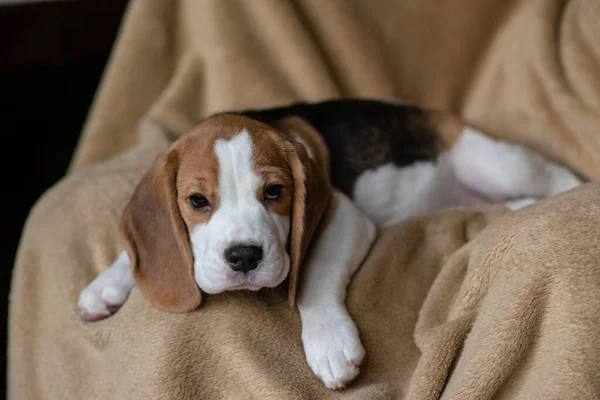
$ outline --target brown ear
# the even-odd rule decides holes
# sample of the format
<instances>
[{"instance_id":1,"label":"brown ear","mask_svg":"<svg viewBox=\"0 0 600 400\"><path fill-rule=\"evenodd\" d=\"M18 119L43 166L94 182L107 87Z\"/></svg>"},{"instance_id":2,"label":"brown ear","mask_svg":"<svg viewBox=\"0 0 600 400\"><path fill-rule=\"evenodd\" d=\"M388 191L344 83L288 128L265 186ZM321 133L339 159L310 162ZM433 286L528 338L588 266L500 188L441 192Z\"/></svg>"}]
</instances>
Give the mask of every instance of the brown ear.
<instances>
[{"instance_id":1,"label":"brown ear","mask_svg":"<svg viewBox=\"0 0 600 400\"><path fill-rule=\"evenodd\" d=\"M201 292L194 279L193 272L193 258L190 247L188 234L177 203L176 180L180 157L175 149L158 156L152 169L142 178L124 212L121 222L121 236L129 256L133 275L137 286L148 301L158 308L173 312L183 312L190 311L198 307L201 301Z\"/></svg>"},{"instance_id":2,"label":"brown ear","mask_svg":"<svg viewBox=\"0 0 600 400\"><path fill-rule=\"evenodd\" d=\"M292 217L290 237L290 270L288 279L289 289L289 303L292 307L295 303L300 268L311 242L327 222L331 213L333 201L333 192L329 177L328 153L322 138L312 127L298 117L289 117L272 124L285 135L289 145L287 157L290 165L293 178L294 192L292 208ZM310 147L312 159L309 155L303 142Z\"/></svg>"}]
</instances>

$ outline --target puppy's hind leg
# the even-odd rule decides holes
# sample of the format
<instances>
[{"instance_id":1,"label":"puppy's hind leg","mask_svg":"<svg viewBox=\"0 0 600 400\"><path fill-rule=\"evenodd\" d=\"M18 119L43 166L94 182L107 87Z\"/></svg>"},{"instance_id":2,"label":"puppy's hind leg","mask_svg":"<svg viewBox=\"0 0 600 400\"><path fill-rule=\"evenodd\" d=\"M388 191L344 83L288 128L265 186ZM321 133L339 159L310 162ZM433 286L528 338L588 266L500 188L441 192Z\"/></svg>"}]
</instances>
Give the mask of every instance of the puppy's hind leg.
<instances>
[{"instance_id":1,"label":"puppy's hind leg","mask_svg":"<svg viewBox=\"0 0 600 400\"><path fill-rule=\"evenodd\" d=\"M452 166L461 183L467 188L496 202L526 198L542 198L568 190L581 184L581 180L568 169L555 163L551 162L519 145L493 140L482 133L467 126L458 140L450 150Z\"/></svg>"},{"instance_id":2,"label":"puppy's hind leg","mask_svg":"<svg viewBox=\"0 0 600 400\"><path fill-rule=\"evenodd\" d=\"M505 207L511 210L516 210L525 207L534 203L539 199L532 198L530 197L526 197L524 198L506 201L504 203Z\"/></svg>"}]
</instances>

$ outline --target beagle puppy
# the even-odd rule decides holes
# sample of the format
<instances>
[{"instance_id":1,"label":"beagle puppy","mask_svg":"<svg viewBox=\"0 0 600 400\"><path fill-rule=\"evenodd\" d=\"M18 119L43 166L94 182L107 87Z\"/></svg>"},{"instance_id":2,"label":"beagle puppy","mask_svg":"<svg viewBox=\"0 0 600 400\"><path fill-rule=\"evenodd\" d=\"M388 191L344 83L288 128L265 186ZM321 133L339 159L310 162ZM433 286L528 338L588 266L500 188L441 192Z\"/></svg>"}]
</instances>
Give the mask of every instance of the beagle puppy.
<instances>
[{"instance_id":1,"label":"beagle puppy","mask_svg":"<svg viewBox=\"0 0 600 400\"><path fill-rule=\"evenodd\" d=\"M342 388L357 376L365 353L356 327L345 307L346 290L351 278L368 253L377 233L375 229L448 206L467 206L482 209L501 201L514 210L582 183L572 172L517 145L493 140L449 114L424 110L409 105L367 100L337 100L265 110L218 114L203 121L156 158L154 166L141 180L121 217L121 237L126 251L81 292L78 305L82 319L97 320L110 316L125 302L134 284L155 307L172 312L186 312L198 308L204 295L231 290L257 290L280 285L287 279L290 306L297 304L302 322L302 340L308 364L328 388Z\"/></svg>"}]
</instances>

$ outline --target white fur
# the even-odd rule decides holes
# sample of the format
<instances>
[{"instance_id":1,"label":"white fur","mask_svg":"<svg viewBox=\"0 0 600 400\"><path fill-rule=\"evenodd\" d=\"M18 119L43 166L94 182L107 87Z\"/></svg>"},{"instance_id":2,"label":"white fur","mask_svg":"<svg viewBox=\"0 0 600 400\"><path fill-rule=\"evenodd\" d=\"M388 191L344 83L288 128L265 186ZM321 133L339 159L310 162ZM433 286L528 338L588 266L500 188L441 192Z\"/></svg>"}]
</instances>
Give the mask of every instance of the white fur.
<instances>
[{"instance_id":1,"label":"white fur","mask_svg":"<svg viewBox=\"0 0 600 400\"><path fill-rule=\"evenodd\" d=\"M450 206L463 206L484 209L495 203L504 203L509 209L517 209L533 203L538 199L565 191L581 184L580 180L566 168L546 160L539 155L531 152L520 146L494 140L471 128L467 127L454 147L448 152L442 153L436 161L424 162L417 162L409 166L400 168L391 163L365 172L359 176L355 184L353 196L356 203L378 226L386 226L413 216L427 213Z\"/></svg>"},{"instance_id":2,"label":"white fur","mask_svg":"<svg viewBox=\"0 0 600 400\"><path fill-rule=\"evenodd\" d=\"M459 204L462 193L458 179L453 173L448 155L442 155L437 162L417 162L412 165L401 168L392 163L386 164L373 170L367 171L360 175L355 184L353 196L358 207L368 215L377 226L385 226L393 224L410 217L426 213L434 210Z\"/></svg>"},{"instance_id":3,"label":"white fur","mask_svg":"<svg viewBox=\"0 0 600 400\"><path fill-rule=\"evenodd\" d=\"M263 204L256 198L257 191L262 184L261 179L253 170L252 158L253 152L253 144L249 133L244 130L229 140L216 140L214 149L219 163L219 207L210 218L209 223L196 226L190 234L191 249L194 257L194 277L200 288L207 293L217 293L227 290L236 290L240 289L257 290L263 287L273 287L279 285L286 278L289 271L289 256L286 251L286 243L290 228L290 216L283 217L267 211ZM124 303L134 284L127 255L124 251L115 262L82 291L79 300L79 307L84 317L95 319L101 316L109 316L113 311L105 303L117 307ZM255 245L263 248L263 258L256 269L246 273L233 271L224 259L224 251L232 245Z\"/></svg>"},{"instance_id":4,"label":"white fur","mask_svg":"<svg viewBox=\"0 0 600 400\"><path fill-rule=\"evenodd\" d=\"M515 210L525 207L534 203L539 200L534 198L528 197L527 197L519 199L506 201L504 204L508 209Z\"/></svg>"},{"instance_id":5,"label":"white fur","mask_svg":"<svg viewBox=\"0 0 600 400\"><path fill-rule=\"evenodd\" d=\"M92 281L80 294L78 305L80 311L86 318L93 319L110 316L114 311L113 307L118 307L123 304L126 300L135 283L130 268L130 262L126 252L123 251L112 265Z\"/></svg>"},{"instance_id":6,"label":"white fur","mask_svg":"<svg viewBox=\"0 0 600 400\"><path fill-rule=\"evenodd\" d=\"M474 129L466 128L459 140L451 150L441 155L436 162L420 162L401 168L388 164L362 174L355 184L354 195L355 203L340 193L336 193L334 214L330 222L313 245L303 264L303 280L297 297L302 323L302 338L308 364L329 388L340 388L357 376L364 353L357 329L345 306L346 288L352 276L366 256L375 238L375 225L382 226L448 206L461 205L484 208L495 202L504 202L508 207L515 209L531 204L537 199L558 193L579 185L581 181L568 170L518 146L492 140ZM207 224L194 228L190 236L195 260L195 278L202 290L211 293L242 288L255 290L263 286L274 286L282 282L289 270L289 258L284 249L290 226L289 219L269 214L255 196L261 180L252 170L252 140L245 130L229 141L217 141L215 149L220 165L219 188L221 205ZM80 294L79 305L85 315L108 316L112 312L106 305L118 306L124 302L134 284L126 254L122 253L112 266L101 274ZM236 243L262 245L266 255L257 269L245 276L231 272L222 258L225 248Z\"/></svg>"},{"instance_id":7,"label":"white fur","mask_svg":"<svg viewBox=\"0 0 600 400\"><path fill-rule=\"evenodd\" d=\"M366 256L375 238L376 230L372 221L361 212L351 200L341 193L336 193L333 215L329 223L313 246L303 265L303 278L298 297L298 305L302 322L302 338L308 364L317 376L330 388L341 388L359 373L358 367L362 361L365 353L360 341L358 331L345 306L346 290L352 276Z\"/></svg>"},{"instance_id":8,"label":"white fur","mask_svg":"<svg viewBox=\"0 0 600 400\"><path fill-rule=\"evenodd\" d=\"M207 224L195 226L190 235L190 240L194 257L194 276L200 288L207 293L218 293L226 290L243 289L257 290L263 287L273 287L279 285L287 276L289 269L289 257L286 251L286 243L290 227L289 217L282 217L267 211L262 202L257 199L256 193L262 185L261 178L253 170L253 144L248 131L242 131L230 140L216 140L215 151L219 164L219 206ZM225 249L237 244L263 247L263 258L256 269L247 273L237 272L231 269L224 257Z\"/></svg>"},{"instance_id":9,"label":"white fur","mask_svg":"<svg viewBox=\"0 0 600 400\"><path fill-rule=\"evenodd\" d=\"M451 154L453 167L457 175L464 186L496 202L516 199L525 197L542 198L568 190L581 184L580 180L569 170L557 164L548 161L539 155L529 151L522 146L494 140L488 137L474 129L467 127L459 140L452 149Z\"/></svg>"}]
</instances>

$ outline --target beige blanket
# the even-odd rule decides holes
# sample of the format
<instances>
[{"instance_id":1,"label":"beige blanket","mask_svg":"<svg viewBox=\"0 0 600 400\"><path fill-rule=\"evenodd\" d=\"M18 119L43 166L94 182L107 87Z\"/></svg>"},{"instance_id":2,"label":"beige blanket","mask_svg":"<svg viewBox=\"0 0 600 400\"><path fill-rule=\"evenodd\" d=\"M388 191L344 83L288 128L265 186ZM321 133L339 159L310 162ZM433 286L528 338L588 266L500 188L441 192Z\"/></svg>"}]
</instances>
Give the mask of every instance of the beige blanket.
<instances>
[{"instance_id":1,"label":"beige blanket","mask_svg":"<svg viewBox=\"0 0 600 400\"><path fill-rule=\"evenodd\" d=\"M30 215L19 249L12 286L9 328L9 399L292 399L297 398L388 399L536 399L598 398L600 394L600 242L600 184L590 184L512 214L498 206L485 215L464 209L453 209L413 219L380 232L378 241L350 286L348 304L368 354L358 379L344 392L327 391L303 360L298 311L288 308L283 289L209 296L201 309L186 315L161 312L151 307L135 289L124 307L107 321L85 324L76 316L78 292L118 255L117 223L122 209L137 182L158 151L200 119L214 112L347 96L403 99L424 106L453 110L493 136L524 143L593 179L600 178L600 5L590 0L440 0L436 1L360 0L133 0L76 153L69 176L42 197Z\"/></svg>"}]
</instances>

